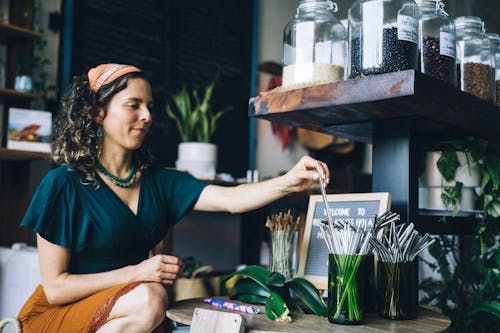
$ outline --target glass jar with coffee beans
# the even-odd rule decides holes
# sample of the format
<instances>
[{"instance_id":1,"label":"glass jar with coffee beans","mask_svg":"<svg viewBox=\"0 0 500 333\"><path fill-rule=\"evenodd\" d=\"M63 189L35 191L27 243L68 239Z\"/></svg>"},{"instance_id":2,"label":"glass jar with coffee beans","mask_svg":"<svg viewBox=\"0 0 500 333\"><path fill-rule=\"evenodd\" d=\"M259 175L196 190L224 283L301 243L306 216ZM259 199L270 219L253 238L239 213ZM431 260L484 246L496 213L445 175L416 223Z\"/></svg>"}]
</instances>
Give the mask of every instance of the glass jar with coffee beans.
<instances>
[{"instance_id":1,"label":"glass jar with coffee beans","mask_svg":"<svg viewBox=\"0 0 500 333\"><path fill-rule=\"evenodd\" d=\"M348 13L348 37L350 44L349 55L350 77L353 78L376 74L380 74L410 69L416 69L418 50L418 8L414 0L356 0L351 6Z\"/></svg>"},{"instance_id":2,"label":"glass jar with coffee beans","mask_svg":"<svg viewBox=\"0 0 500 333\"><path fill-rule=\"evenodd\" d=\"M347 55L347 34L346 29L334 15L337 10L337 6L334 2L325 0L300 0L296 15L287 25L284 29L283 38L284 45L283 56L283 66L282 89L297 88L314 84L339 81L345 79L345 67Z\"/></svg>"},{"instance_id":3,"label":"glass jar with coffee beans","mask_svg":"<svg viewBox=\"0 0 500 333\"><path fill-rule=\"evenodd\" d=\"M494 93L495 105L500 108L500 36L495 33L487 33L486 35L490 40L492 48L493 57L494 57L495 83L494 87L495 92Z\"/></svg>"},{"instance_id":4,"label":"glass jar with coffee beans","mask_svg":"<svg viewBox=\"0 0 500 333\"><path fill-rule=\"evenodd\" d=\"M419 36L420 70L421 72L443 81L451 85L456 86L456 50L455 27L453 22L444 9L444 3L440 0L416 0L419 10Z\"/></svg>"},{"instance_id":5,"label":"glass jar with coffee beans","mask_svg":"<svg viewBox=\"0 0 500 333\"><path fill-rule=\"evenodd\" d=\"M493 59L491 49L491 43L484 33L484 25L480 18L472 16L461 16L454 20L456 30L457 68L457 75L461 90L487 101L493 102L493 97L492 90L494 82L493 71Z\"/></svg>"}]
</instances>

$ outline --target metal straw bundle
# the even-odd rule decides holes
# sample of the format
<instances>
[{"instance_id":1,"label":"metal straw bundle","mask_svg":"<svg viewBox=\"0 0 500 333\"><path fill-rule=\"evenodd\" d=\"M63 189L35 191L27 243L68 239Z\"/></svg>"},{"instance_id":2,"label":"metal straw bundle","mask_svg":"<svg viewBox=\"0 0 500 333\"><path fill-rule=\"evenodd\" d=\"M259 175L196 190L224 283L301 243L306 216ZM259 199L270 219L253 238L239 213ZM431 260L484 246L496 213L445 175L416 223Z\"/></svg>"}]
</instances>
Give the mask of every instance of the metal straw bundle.
<instances>
[{"instance_id":1,"label":"metal straw bundle","mask_svg":"<svg viewBox=\"0 0 500 333\"><path fill-rule=\"evenodd\" d=\"M435 241L431 239L428 233L422 236L414 227L414 223L407 224L403 224L396 226L395 222L399 219L393 220L386 224L382 228L382 233L380 237L380 240L374 236L370 241L371 244L375 249L383 262L389 262L393 263L400 262L411 262L427 247Z\"/></svg>"},{"instance_id":2,"label":"metal straw bundle","mask_svg":"<svg viewBox=\"0 0 500 333\"><path fill-rule=\"evenodd\" d=\"M329 253L355 255L363 255L368 254L370 250L369 241L372 235L371 230L373 226L367 225L359 225L355 223L345 222L341 222L333 219L330 212L326 192L326 185L322 179L319 162L317 162L316 167L319 176L319 180L322 197L324 202L327 220L320 220L320 231L322 235L329 252Z\"/></svg>"},{"instance_id":3,"label":"metal straw bundle","mask_svg":"<svg viewBox=\"0 0 500 333\"><path fill-rule=\"evenodd\" d=\"M293 259L295 235L300 225L300 217L294 219L289 210L286 214L282 213L271 215L271 217L267 217L266 226L271 230L271 248L272 258L270 264L270 270L274 272L278 272L284 275L287 279L293 277Z\"/></svg>"},{"instance_id":4,"label":"metal straw bundle","mask_svg":"<svg viewBox=\"0 0 500 333\"><path fill-rule=\"evenodd\" d=\"M350 222L344 223L344 227L335 227L332 233L329 233L326 229L327 221L321 219L320 223L320 227L322 230L322 234L325 239L326 244L330 253L336 254L355 255L365 255L371 252L370 240L373 234L372 226L362 226L354 227Z\"/></svg>"},{"instance_id":5,"label":"metal straw bundle","mask_svg":"<svg viewBox=\"0 0 500 333\"><path fill-rule=\"evenodd\" d=\"M400 215L396 213L394 213L390 211L386 211L386 212L379 216L375 216L374 226L374 230L378 231L393 222L395 222L394 223L400 220Z\"/></svg>"},{"instance_id":6,"label":"metal straw bundle","mask_svg":"<svg viewBox=\"0 0 500 333\"><path fill-rule=\"evenodd\" d=\"M415 258L426 248L435 241L427 233L423 236L416 230L413 223L396 225L400 218L398 214L387 212L376 219L375 223L375 227L378 237L372 237L370 243L378 254L379 258L378 297L378 308L379 314L383 317L397 319L413 318L416 314L418 306L418 298L414 296L418 287L415 277L418 266Z\"/></svg>"}]
</instances>

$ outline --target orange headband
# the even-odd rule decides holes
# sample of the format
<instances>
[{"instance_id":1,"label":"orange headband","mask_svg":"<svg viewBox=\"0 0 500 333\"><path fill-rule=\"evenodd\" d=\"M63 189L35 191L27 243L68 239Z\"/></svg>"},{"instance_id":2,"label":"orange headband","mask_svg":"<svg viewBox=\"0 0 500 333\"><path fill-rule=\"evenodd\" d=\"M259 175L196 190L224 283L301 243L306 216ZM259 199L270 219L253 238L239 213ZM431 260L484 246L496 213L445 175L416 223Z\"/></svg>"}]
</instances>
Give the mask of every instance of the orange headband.
<instances>
[{"instance_id":1,"label":"orange headband","mask_svg":"<svg viewBox=\"0 0 500 333\"><path fill-rule=\"evenodd\" d=\"M90 89L95 93L97 93L101 86L107 84L124 75L133 72L142 72L139 68L129 65L117 64L111 63L109 64L102 64L96 67L92 68L88 71L88 76Z\"/></svg>"}]
</instances>

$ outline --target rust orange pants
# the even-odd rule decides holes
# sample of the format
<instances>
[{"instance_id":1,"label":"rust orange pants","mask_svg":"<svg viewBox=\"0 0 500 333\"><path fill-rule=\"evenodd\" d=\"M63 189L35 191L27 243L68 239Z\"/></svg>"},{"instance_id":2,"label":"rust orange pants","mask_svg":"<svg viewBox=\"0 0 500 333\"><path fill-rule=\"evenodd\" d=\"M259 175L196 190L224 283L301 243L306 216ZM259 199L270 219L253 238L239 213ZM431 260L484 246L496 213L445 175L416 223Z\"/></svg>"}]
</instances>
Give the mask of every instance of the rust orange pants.
<instances>
[{"instance_id":1,"label":"rust orange pants","mask_svg":"<svg viewBox=\"0 0 500 333\"><path fill-rule=\"evenodd\" d=\"M41 285L37 287L34 293L28 300L21 310L18 317L21 323L23 333L94 333L105 323L110 312L119 297L125 294L141 283L135 281L134 283L118 285L96 293L79 301L64 305L52 305L48 303L45 294Z\"/></svg>"}]
</instances>

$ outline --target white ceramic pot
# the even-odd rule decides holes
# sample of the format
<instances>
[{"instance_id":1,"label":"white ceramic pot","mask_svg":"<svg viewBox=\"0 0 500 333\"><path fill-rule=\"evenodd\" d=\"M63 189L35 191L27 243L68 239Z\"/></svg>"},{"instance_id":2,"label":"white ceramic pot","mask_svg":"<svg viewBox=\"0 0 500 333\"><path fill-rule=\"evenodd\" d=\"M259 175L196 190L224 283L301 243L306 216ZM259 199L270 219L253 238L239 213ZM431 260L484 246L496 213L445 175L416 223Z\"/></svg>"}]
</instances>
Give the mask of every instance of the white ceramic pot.
<instances>
[{"instance_id":1,"label":"white ceramic pot","mask_svg":"<svg viewBox=\"0 0 500 333\"><path fill-rule=\"evenodd\" d=\"M418 197L419 209L440 210L447 210L443 203L441 199L441 195L443 192L444 187L419 187ZM463 187L461 191L461 195L460 208L461 211L470 211L475 209L475 205L474 205L476 197L475 188L473 187ZM448 210L452 210L452 208L448 208Z\"/></svg>"},{"instance_id":2,"label":"white ceramic pot","mask_svg":"<svg viewBox=\"0 0 500 333\"><path fill-rule=\"evenodd\" d=\"M217 160L217 146L211 143L197 142L183 142L178 144L178 159L185 161L204 161L211 162Z\"/></svg>"},{"instance_id":3,"label":"white ceramic pot","mask_svg":"<svg viewBox=\"0 0 500 333\"><path fill-rule=\"evenodd\" d=\"M419 187L438 187L443 186L448 187L453 186L456 182L447 182L440 173L437 167L437 161L441 156L441 152L427 152L426 159L426 166L424 172L419 179ZM457 152L457 155L460 165L457 169L455 176L455 181L462 182L464 187L475 187L480 185L480 173L477 165L468 166L467 159L465 152ZM472 159L469 153L468 159L472 162Z\"/></svg>"},{"instance_id":4,"label":"white ceramic pot","mask_svg":"<svg viewBox=\"0 0 500 333\"><path fill-rule=\"evenodd\" d=\"M476 197L475 188L479 186L481 182L479 168L476 164L475 166L469 153L468 158L464 152L457 152L457 157L460 164L456 171L455 179L449 182L444 179L437 167L437 161L441 156L442 152L427 152L424 172L419 179L419 208L423 209L438 210L447 210L441 199L441 195L444 187L451 187L455 185L456 181L463 183L461 194L460 211L467 211L474 210ZM472 164L470 167L468 161Z\"/></svg>"},{"instance_id":5,"label":"white ceramic pot","mask_svg":"<svg viewBox=\"0 0 500 333\"><path fill-rule=\"evenodd\" d=\"M216 174L217 154L217 146L211 143L193 142L183 142L178 145L178 158L176 162L176 168L190 173L194 176L201 179L214 179Z\"/></svg>"}]
</instances>

